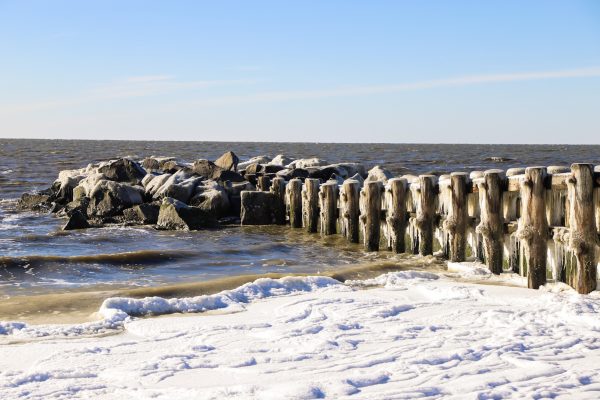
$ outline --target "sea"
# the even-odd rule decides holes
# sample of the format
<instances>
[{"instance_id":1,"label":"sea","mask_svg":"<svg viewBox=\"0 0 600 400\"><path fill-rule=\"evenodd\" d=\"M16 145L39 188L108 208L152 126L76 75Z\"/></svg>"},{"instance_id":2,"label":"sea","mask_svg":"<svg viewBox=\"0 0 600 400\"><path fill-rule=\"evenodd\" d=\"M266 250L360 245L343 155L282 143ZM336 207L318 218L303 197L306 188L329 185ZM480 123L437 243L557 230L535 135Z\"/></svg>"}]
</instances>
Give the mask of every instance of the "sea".
<instances>
[{"instance_id":1,"label":"sea","mask_svg":"<svg viewBox=\"0 0 600 400\"><path fill-rule=\"evenodd\" d=\"M21 320L34 323L87 321L94 318L93 313L105 298L117 295L135 297L158 295L165 297L195 296L235 287L258 278L288 275L321 274L342 278L361 278L382 270L415 269L443 269L443 262L433 257L426 258L408 255L396 255L384 250L367 254L360 245L348 243L338 235L324 237L280 226L246 227L228 225L222 228L189 232L156 230L151 227L112 226L78 231L61 231L65 221L51 214L17 211L16 201L23 193L49 188L61 170L85 167L90 163L127 156L139 159L149 156L170 156L186 162L202 159L215 159L228 150L235 152L242 161L258 155L274 156L283 154L296 158L318 157L329 162L361 162L368 168L379 164L396 175L450 172L533 166L568 165L574 162L600 163L600 146L580 145L489 145L467 144L368 144L226 142L49 140L0 139L0 320Z\"/></svg>"}]
</instances>

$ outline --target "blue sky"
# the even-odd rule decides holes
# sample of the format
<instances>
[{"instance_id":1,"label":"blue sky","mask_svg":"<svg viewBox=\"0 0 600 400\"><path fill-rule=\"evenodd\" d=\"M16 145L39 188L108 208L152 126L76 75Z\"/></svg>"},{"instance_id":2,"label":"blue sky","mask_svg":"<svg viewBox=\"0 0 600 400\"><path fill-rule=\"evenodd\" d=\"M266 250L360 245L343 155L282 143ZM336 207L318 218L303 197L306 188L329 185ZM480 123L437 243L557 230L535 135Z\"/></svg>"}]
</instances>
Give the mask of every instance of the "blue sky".
<instances>
[{"instance_id":1,"label":"blue sky","mask_svg":"<svg viewBox=\"0 0 600 400\"><path fill-rule=\"evenodd\" d=\"M0 137L255 141L512 143L600 143L600 1L149 1L0 1Z\"/></svg>"}]
</instances>

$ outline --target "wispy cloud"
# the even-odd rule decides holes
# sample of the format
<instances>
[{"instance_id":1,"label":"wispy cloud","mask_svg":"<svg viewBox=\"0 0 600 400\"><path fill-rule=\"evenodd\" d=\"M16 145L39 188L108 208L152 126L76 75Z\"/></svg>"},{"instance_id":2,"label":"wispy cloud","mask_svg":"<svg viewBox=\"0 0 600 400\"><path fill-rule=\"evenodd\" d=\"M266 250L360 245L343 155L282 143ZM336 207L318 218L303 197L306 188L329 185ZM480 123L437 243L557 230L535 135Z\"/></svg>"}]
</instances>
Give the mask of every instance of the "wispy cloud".
<instances>
[{"instance_id":1,"label":"wispy cloud","mask_svg":"<svg viewBox=\"0 0 600 400\"><path fill-rule=\"evenodd\" d=\"M339 97L358 96L380 94L449 87L458 87L487 84L558 79L600 77L600 66L565 70L508 73L500 74L484 74L396 84L364 86L355 86L299 91L282 91L264 92L241 96L229 96L217 97L194 102L193 105L200 106L224 105L240 103L266 102Z\"/></svg>"},{"instance_id":2,"label":"wispy cloud","mask_svg":"<svg viewBox=\"0 0 600 400\"><path fill-rule=\"evenodd\" d=\"M173 75L149 75L147 76L136 76L94 86L78 95L57 98L45 101L38 101L21 104L8 104L0 105L0 115L39 111L49 109L69 107L115 99L121 99L150 96L158 96L180 91L201 89L214 87L255 84L257 80L242 79L232 80L207 80L185 81L177 80Z\"/></svg>"},{"instance_id":3,"label":"wispy cloud","mask_svg":"<svg viewBox=\"0 0 600 400\"><path fill-rule=\"evenodd\" d=\"M221 86L242 85L255 83L255 80L239 79L241 80L214 80L182 81L176 80L174 76L166 75L154 75L152 76L142 76L132 77L106 85L102 85L94 88L91 92L91 97L95 99L108 99L149 96L166 94L171 92L198 89Z\"/></svg>"}]
</instances>

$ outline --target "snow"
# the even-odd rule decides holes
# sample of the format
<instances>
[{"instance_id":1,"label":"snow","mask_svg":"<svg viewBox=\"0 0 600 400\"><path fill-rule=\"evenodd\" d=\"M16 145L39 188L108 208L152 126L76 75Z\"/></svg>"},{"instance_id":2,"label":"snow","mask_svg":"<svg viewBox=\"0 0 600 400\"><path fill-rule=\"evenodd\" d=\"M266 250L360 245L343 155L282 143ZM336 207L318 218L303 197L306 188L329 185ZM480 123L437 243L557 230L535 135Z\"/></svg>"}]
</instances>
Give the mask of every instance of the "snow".
<instances>
[{"instance_id":1,"label":"snow","mask_svg":"<svg viewBox=\"0 0 600 400\"><path fill-rule=\"evenodd\" d=\"M369 399L458 398L599 398L600 387L600 294L580 295L564 285L548 285L539 290L455 280L454 274L485 276L474 271L478 265L460 265L451 274L416 271L391 272L372 279L342 283L326 277L290 277L279 279L261 279L235 289L211 295L180 299L107 299L99 312L103 320L88 324L32 326L0 323L4 344L0 346L0 398L48 399L87 398L221 399L226 398L286 399L345 398ZM197 313L167 315L151 318L134 317L175 312Z\"/></svg>"}]
</instances>

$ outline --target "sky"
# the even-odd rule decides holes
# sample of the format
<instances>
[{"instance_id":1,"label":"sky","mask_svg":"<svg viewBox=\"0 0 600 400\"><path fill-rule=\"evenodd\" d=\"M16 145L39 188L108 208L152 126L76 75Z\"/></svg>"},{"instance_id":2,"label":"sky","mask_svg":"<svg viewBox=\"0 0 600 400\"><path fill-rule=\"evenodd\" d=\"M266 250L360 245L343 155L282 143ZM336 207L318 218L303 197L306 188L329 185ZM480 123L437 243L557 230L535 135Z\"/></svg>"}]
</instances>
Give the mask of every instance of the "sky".
<instances>
[{"instance_id":1,"label":"sky","mask_svg":"<svg viewBox=\"0 0 600 400\"><path fill-rule=\"evenodd\" d=\"M600 144L600 1L426 1L355 1L351 0L291 1L61 1L0 0L0 138L66 138L95 139L431 143L567 143Z\"/></svg>"}]
</instances>

